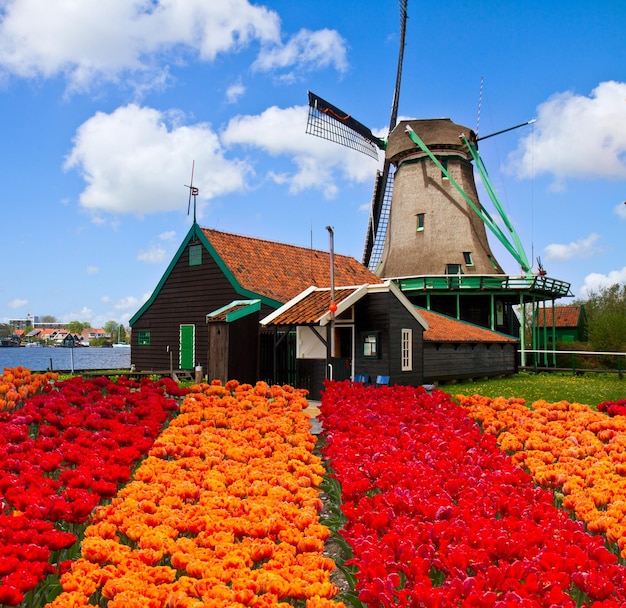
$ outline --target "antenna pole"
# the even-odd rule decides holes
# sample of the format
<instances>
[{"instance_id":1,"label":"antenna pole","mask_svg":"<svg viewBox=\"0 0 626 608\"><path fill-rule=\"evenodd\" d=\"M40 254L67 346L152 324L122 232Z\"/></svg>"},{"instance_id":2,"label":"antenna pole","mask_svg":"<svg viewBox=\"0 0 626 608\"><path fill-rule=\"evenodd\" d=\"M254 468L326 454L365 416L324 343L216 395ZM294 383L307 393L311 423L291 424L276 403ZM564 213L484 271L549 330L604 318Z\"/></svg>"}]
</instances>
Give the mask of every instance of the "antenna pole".
<instances>
[{"instance_id":1,"label":"antenna pole","mask_svg":"<svg viewBox=\"0 0 626 608\"><path fill-rule=\"evenodd\" d=\"M193 186L193 181L195 165L195 160L193 160L192 165L190 185L185 185L186 188L189 188L188 213L190 213L191 201L193 195L193 223L196 224L196 200L199 193L199 189Z\"/></svg>"},{"instance_id":2,"label":"antenna pole","mask_svg":"<svg viewBox=\"0 0 626 608\"><path fill-rule=\"evenodd\" d=\"M476 134L478 136L480 126L481 110L483 94L484 76L481 76L479 95L479 98L477 114Z\"/></svg>"}]
</instances>

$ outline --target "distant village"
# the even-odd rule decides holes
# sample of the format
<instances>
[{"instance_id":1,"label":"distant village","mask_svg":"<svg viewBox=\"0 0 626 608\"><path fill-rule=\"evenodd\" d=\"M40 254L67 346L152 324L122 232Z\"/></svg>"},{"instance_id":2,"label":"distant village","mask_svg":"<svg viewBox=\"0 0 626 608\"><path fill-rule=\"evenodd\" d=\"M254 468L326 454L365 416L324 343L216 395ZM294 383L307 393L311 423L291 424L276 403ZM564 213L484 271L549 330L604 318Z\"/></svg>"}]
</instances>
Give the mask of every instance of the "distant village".
<instances>
[{"instance_id":1,"label":"distant village","mask_svg":"<svg viewBox=\"0 0 626 608\"><path fill-rule=\"evenodd\" d=\"M71 331L71 324L59 323L55 321L40 321L39 317L29 315L23 319L10 319L0 337L0 346L7 347L23 346L28 347L39 347L43 346L58 347L100 347L129 346L130 332L121 325L117 326L114 330L101 328L84 327L79 331Z\"/></svg>"}]
</instances>

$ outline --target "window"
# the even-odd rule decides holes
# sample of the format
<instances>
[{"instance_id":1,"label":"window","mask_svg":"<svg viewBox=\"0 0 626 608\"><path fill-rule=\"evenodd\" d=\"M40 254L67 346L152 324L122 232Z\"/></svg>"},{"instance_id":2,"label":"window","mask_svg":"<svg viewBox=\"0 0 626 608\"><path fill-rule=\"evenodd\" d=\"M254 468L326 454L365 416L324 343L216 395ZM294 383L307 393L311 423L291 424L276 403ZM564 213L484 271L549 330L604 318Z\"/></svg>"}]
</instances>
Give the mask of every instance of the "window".
<instances>
[{"instance_id":1,"label":"window","mask_svg":"<svg viewBox=\"0 0 626 608\"><path fill-rule=\"evenodd\" d=\"M467 266L473 266L473 262L471 252L463 252L464 261Z\"/></svg>"},{"instance_id":2,"label":"window","mask_svg":"<svg viewBox=\"0 0 626 608\"><path fill-rule=\"evenodd\" d=\"M151 332L149 331L139 331L138 334L138 345L142 346L146 346L150 345Z\"/></svg>"},{"instance_id":3,"label":"window","mask_svg":"<svg viewBox=\"0 0 626 608\"><path fill-rule=\"evenodd\" d=\"M412 329L401 329L401 371L412 371Z\"/></svg>"},{"instance_id":4,"label":"window","mask_svg":"<svg viewBox=\"0 0 626 608\"><path fill-rule=\"evenodd\" d=\"M448 178L445 172L447 172L448 172L448 158L439 159L439 160L442 166L445 171L442 171L441 174L442 179L447 180Z\"/></svg>"},{"instance_id":5,"label":"window","mask_svg":"<svg viewBox=\"0 0 626 608\"><path fill-rule=\"evenodd\" d=\"M364 335L363 338L363 356L369 358L377 358L379 354L379 332L372 332Z\"/></svg>"},{"instance_id":6,"label":"window","mask_svg":"<svg viewBox=\"0 0 626 608\"><path fill-rule=\"evenodd\" d=\"M189 250L189 266L196 266L202 264L202 245L198 244L190 245Z\"/></svg>"},{"instance_id":7,"label":"window","mask_svg":"<svg viewBox=\"0 0 626 608\"><path fill-rule=\"evenodd\" d=\"M463 272L460 264L447 264L446 267L446 274L451 275L463 274Z\"/></svg>"},{"instance_id":8,"label":"window","mask_svg":"<svg viewBox=\"0 0 626 608\"><path fill-rule=\"evenodd\" d=\"M419 231L423 231L424 229L424 224L425 214L423 213L419 213L416 215L417 219L417 223L416 230Z\"/></svg>"}]
</instances>

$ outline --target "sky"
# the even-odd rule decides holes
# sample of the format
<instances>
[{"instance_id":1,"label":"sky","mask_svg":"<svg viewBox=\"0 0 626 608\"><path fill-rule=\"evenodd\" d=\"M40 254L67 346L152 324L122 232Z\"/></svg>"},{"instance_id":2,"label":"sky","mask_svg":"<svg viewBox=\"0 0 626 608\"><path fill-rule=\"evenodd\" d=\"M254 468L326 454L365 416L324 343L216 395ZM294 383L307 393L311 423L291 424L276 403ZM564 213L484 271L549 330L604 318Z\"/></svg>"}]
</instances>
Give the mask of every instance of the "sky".
<instances>
[{"instance_id":1,"label":"sky","mask_svg":"<svg viewBox=\"0 0 626 608\"><path fill-rule=\"evenodd\" d=\"M106 0L0 0L0 264L0 322L32 315L51 315L63 322L78 320L99 328L110 320L125 324L152 293L193 222L188 210L190 177L199 190L195 215L200 226L325 250L330 246L326 225L334 228L334 251L361 259L375 174L382 162L305 133L308 89L315 92L383 136L389 121L399 43L399 13L397 0ZM536 118L532 124L483 141L479 149L503 205L536 269L538 257L550 277L571 283L572 295L582 299L610 284L626 282L626 3L616 0L449 1L443 4L410 0L399 118L448 118L486 135ZM491 249L507 273L521 272L512 257L490 236ZM480 200L490 210L486 194Z\"/></svg>"}]
</instances>

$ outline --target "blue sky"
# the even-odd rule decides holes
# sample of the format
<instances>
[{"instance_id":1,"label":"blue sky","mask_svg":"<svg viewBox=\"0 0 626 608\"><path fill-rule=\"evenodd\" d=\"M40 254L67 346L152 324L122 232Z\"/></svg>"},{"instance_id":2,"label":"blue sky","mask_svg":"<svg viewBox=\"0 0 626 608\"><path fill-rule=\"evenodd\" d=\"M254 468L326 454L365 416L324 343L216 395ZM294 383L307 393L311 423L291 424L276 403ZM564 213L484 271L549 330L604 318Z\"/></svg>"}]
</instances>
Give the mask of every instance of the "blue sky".
<instances>
[{"instance_id":1,"label":"blue sky","mask_svg":"<svg viewBox=\"0 0 626 608\"><path fill-rule=\"evenodd\" d=\"M253 3L243 0L84 0L74 3L45 0L0 0L0 201L2 211L0 321L32 315L54 315L60 321L81 320L99 327L109 320L125 323L151 294L192 223L187 209L190 168L195 160L195 183L199 188L197 215L201 226L306 246L328 248L327 224L335 228L335 251L361 258L377 161L305 134L307 90L316 92L381 134L388 125L398 48L399 18L397 0L275 0ZM447 117L484 135L536 118L535 124L481 142L481 152L503 203L532 260L540 256L549 276L570 282L577 298L608 284L626 282L626 3L616 1L450 1L446 4L409 0L405 64L399 114L403 118ZM520 272L509 254L490 238L497 259L511 275Z\"/></svg>"}]
</instances>

